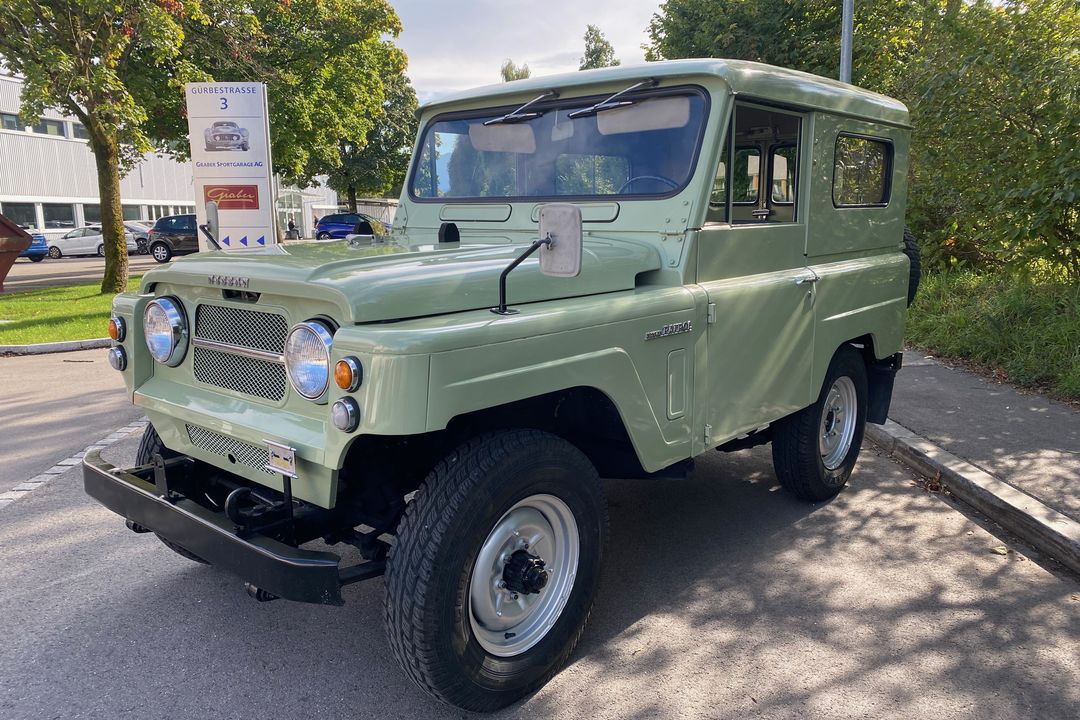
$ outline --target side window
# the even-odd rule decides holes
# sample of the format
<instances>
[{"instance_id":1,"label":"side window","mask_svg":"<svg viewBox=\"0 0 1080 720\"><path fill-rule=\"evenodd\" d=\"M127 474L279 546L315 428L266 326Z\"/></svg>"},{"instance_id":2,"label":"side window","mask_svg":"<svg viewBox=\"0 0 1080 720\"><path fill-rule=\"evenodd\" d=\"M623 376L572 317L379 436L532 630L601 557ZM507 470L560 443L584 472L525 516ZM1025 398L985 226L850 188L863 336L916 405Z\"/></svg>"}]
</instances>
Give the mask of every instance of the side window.
<instances>
[{"instance_id":1,"label":"side window","mask_svg":"<svg viewBox=\"0 0 1080 720\"><path fill-rule=\"evenodd\" d=\"M357 214L349 214L344 216L339 222L342 222L347 224L354 225L360 222L361 216Z\"/></svg>"},{"instance_id":2,"label":"side window","mask_svg":"<svg viewBox=\"0 0 1080 720\"><path fill-rule=\"evenodd\" d=\"M736 223L795 222L795 214L802 120L801 115L748 104L736 104L733 120L733 134L730 130L723 147L710 198L706 222L729 222Z\"/></svg>"},{"instance_id":3,"label":"side window","mask_svg":"<svg viewBox=\"0 0 1080 720\"><path fill-rule=\"evenodd\" d=\"M833 186L832 194L835 207L882 207L888 205L889 200L892 145L885 141L859 136L840 134L837 139L835 147Z\"/></svg>"},{"instance_id":4,"label":"side window","mask_svg":"<svg viewBox=\"0 0 1080 720\"><path fill-rule=\"evenodd\" d=\"M555 168L555 185L554 194L559 195L610 195L618 193L630 179L629 164L625 157L604 155L586 155L562 154L557 157Z\"/></svg>"},{"instance_id":5,"label":"side window","mask_svg":"<svg viewBox=\"0 0 1080 720\"><path fill-rule=\"evenodd\" d=\"M192 232L196 231L196 219L194 216L186 215L178 218L180 227L183 230Z\"/></svg>"}]
</instances>

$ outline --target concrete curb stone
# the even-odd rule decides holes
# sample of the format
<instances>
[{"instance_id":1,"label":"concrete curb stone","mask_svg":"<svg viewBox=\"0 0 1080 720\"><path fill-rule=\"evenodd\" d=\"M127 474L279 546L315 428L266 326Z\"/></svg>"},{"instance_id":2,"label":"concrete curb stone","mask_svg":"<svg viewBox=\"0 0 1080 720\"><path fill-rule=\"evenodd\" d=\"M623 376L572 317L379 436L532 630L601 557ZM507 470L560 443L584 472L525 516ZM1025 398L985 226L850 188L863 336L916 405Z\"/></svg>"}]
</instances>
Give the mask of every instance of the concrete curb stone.
<instances>
[{"instance_id":1,"label":"concrete curb stone","mask_svg":"<svg viewBox=\"0 0 1080 720\"><path fill-rule=\"evenodd\" d=\"M891 420L884 425L867 424L866 437L894 457L923 475L939 478L943 485L956 497L977 509L1042 552L1054 558L1080 575L1080 524L1010 485L941 448Z\"/></svg>"},{"instance_id":2,"label":"concrete curb stone","mask_svg":"<svg viewBox=\"0 0 1080 720\"><path fill-rule=\"evenodd\" d=\"M97 338L93 339L21 345L0 345L0 356L9 355L32 355L76 351L90 349L109 348L112 341L108 338Z\"/></svg>"}]
</instances>

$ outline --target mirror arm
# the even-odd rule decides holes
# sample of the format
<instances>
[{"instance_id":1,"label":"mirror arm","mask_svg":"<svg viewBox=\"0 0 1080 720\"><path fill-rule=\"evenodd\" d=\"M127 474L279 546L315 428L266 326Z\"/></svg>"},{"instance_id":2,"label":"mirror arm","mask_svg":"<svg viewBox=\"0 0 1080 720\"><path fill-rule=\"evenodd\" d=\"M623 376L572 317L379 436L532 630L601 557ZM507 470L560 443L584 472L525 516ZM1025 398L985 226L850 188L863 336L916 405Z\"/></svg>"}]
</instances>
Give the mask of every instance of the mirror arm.
<instances>
[{"instance_id":1,"label":"mirror arm","mask_svg":"<svg viewBox=\"0 0 1080 720\"><path fill-rule=\"evenodd\" d=\"M499 307L490 309L491 312L500 315L508 315L517 314L518 311L507 307L506 290L506 281L508 274L512 271L526 259L537 251L540 247L552 245L552 237L549 235L544 238L535 240L531 243L530 247L514 260L501 274L499 280Z\"/></svg>"}]
</instances>

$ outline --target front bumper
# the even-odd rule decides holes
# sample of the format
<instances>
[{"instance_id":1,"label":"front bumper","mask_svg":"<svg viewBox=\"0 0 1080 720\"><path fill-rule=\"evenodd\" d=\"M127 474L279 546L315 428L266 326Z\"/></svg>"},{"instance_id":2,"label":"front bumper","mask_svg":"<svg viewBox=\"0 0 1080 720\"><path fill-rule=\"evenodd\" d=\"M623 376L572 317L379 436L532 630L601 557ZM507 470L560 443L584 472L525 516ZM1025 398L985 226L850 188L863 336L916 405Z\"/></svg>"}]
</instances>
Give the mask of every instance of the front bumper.
<instances>
[{"instance_id":1,"label":"front bumper","mask_svg":"<svg viewBox=\"0 0 1080 720\"><path fill-rule=\"evenodd\" d=\"M146 476L151 476L152 468L137 468L130 471L121 470L102 460L98 451L87 453L83 461L84 491L105 507L179 545L215 566L230 571L255 586L276 596L296 601L332 605L342 605L341 587L343 582L339 566L340 557L334 553L303 550L260 535L239 536L233 523L222 513L212 511L186 498L174 496L167 499Z\"/></svg>"}]
</instances>

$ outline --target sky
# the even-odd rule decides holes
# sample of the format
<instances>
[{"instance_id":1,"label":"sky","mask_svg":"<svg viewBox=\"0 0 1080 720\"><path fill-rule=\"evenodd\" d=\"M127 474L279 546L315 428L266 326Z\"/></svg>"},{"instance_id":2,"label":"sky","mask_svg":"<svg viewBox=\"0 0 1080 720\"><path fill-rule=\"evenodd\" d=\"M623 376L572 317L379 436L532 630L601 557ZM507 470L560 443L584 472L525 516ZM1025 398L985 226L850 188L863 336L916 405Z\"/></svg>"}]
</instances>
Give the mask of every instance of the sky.
<instances>
[{"instance_id":1,"label":"sky","mask_svg":"<svg viewBox=\"0 0 1080 720\"><path fill-rule=\"evenodd\" d=\"M646 27L662 0L390 0L405 27L397 42L409 57L409 74L421 102L447 93L502 81L498 70L506 58L510 58L517 64L528 63L534 77L577 69L584 47L583 35L587 24L597 25L614 47L616 55L624 64L640 63L645 60L640 45L647 41Z\"/></svg>"}]
</instances>

